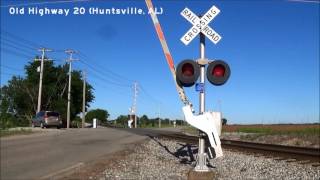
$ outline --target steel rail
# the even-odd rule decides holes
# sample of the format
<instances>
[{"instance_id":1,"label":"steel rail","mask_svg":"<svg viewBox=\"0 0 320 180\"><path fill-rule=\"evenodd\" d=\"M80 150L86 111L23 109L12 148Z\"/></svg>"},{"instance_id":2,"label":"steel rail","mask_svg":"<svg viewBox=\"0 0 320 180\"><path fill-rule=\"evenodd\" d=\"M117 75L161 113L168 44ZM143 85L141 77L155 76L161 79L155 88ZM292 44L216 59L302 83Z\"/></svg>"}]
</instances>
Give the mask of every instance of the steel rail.
<instances>
[{"instance_id":1,"label":"steel rail","mask_svg":"<svg viewBox=\"0 0 320 180\"><path fill-rule=\"evenodd\" d=\"M295 159L296 161L307 160L307 163L315 163L314 166L320 166L320 148L299 147L282 145L270 144L250 142L245 141L231 140L221 139L222 147L226 149L238 150L243 152L256 153L261 154L267 156L282 157L284 158L279 160ZM161 137L173 139L177 139L183 141L196 144L198 141L198 136L192 136L180 134L161 134Z\"/></svg>"}]
</instances>

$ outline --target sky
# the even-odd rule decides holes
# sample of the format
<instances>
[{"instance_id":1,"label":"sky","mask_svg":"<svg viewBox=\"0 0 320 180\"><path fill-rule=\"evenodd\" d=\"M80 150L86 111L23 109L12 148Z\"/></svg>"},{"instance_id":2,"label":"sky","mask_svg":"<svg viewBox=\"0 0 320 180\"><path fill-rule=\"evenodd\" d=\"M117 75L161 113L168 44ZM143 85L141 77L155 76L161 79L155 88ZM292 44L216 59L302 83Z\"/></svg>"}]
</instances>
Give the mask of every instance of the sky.
<instances>
[{"instance_id":1,"label":"sky","mask_svg":"<svg viewBox=\"0 0 320 180\"><path fill-rule=\"evenodd\" d=\"M214 5L222 11L208 25L222 36L221 41L216 45L206 38L205 57L212 60L221 59L228 63L231 69L231 76L227 83L222 86L216 86L206 83L206 110L221 111L230 124L281 123L319 123L319 1L290 1L282 0L266 1L262 0L216 1L205 0L167 1L152 1L155 7L163 11L158 17L176 66L182 59L199 59L199 38L195 38L187 47L179 39L193 26L179 14L186 6L198 15L203 14ZM128 114L133 101L133 83L138 82L137 115L145 114L152 118L159 116L172 119L183 119L182 104L176 91L173 79L144 1L72 1L37 1L1 0L1 87L14 75L24 75L23 67L36 55L40 55L36 48L43 46L54 50L46 54L57 64L62 64L67 57L63 50L71 48L80 52L73 57L80 59L72 64L74 69L87 71L88 82L94 86L95 101L90 104L90 109L100 108L107 109L112 119L121 114ZM89 8L109 9L114 8L124 9L129 8L141 9L146 13L141 15L89 14ZM69 15L36 15L27 13L29 8L69 9ZM198 112L199 96L194 87L185 88L187 96L193 104L196 112ZM73 14L79 8L83 14ZM24 8L24 14L15 14L21 11Z\"/></svg>"}]
</instances>

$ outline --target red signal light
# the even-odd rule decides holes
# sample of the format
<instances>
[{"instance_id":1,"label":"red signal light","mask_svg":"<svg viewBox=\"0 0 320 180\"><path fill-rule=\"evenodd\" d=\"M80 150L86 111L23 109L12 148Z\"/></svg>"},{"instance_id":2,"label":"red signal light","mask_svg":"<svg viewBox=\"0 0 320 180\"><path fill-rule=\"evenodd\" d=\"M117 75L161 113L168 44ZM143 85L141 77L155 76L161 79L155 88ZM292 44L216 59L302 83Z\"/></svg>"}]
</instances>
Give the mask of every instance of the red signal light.
<instances>
[{"instance_id":1,"label":"red signal light","mask_svg":"<svg viewBox=\"0 0 320 180\"><path fill-rule=\"evenodd\" d=\"M180 86L189 87L193 85L194 85L198 78L200 73L200 69L198 64L195 61L186 59L188 60L184 60L178 64L176 71L176 80L177 82Z\"/></svg>"},{"instance_id":2,"label":"red signal light","mask_svg":"<svg viewBox=\"0 0 320 180\"><path fill-rule=\"evenodd\" d=\"M231 71L230 72L230 68L228 64L221 60L216 60L212 62L208 65L207 72L207 78L211 84L212 83L214 85L219 86L224 84L229 79Z\"/></svg>"},{"instance_id":3,"label":"red signal light","mask_svg":"<svg viewBox=\"0 0 320 180\"><path fill-rule=\"evenodd\" d=\"M220 65L218 65L214 67L212 71L212 75L218 77L223 77L225 73L225 69L224 66Z\"/></svg>"},{"instance_id":4,"label":"red signal light","mask_svg":"<svg viewBox=\"0 0 320 180\"><path fill-rule=\"evenodd\" d=\"M193 76L194 74L194 66L193 68L192 64L188 63L184 63L186 64L183 64L182 69L182 74L185 76Z\"/></svg>"}]
</instances>

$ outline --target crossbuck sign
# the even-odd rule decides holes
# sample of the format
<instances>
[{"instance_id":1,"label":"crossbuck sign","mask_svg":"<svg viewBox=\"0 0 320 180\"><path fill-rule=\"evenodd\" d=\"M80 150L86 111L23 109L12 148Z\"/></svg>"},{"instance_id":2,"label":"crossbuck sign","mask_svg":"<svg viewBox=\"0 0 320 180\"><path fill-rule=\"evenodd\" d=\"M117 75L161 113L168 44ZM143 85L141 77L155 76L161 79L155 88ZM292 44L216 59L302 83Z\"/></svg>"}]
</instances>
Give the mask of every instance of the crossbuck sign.
<instances>
[{"instance_id":1,"label":"crossbuck sign","mask_svg":"<svg viewBox=\"0 0 320 180\"><path fill-rule=\"evenodd\" d=\"M193 27L186 32L180 40L186 45L188 45L200 32L207 36L212 42L216 44L221 40L221 36L216 32L209 26L208 25L220 12L220 11L216 6L212 6L201 18L194 14L190 9L186 8L180 13L180 14L192 24L193 24Z\"/></svg>"}]
</instances>

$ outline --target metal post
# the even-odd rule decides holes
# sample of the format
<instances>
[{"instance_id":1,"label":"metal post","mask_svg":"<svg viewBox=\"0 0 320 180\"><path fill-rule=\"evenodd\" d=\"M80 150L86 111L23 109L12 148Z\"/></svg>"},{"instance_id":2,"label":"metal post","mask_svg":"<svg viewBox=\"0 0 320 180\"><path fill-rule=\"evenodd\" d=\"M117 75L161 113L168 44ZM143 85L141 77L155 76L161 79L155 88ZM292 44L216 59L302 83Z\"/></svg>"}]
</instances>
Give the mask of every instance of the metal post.
<instances>
[{"instance_id":1,"label":"metal post","mask_svg":"<svg viewBox=\"0 0 320 180\"><path fill-rule=\"evenodd\" d=\"M87 72L83 71L83 98L82 113L82 128L86 127L85 126L85 112L86 96L86 73Z\"/></svg>"},{"instance_id":2,"label":"metal post","mask_svg":"<svg viewBox=\"0 0 320 180\"><path fill-rule=\"evenodd\" d=\"M209 171L209 169L207 166L207 155L205 152L205 134L201 131L199 131L199 138L198 157L197 163L194 171L205 172ZM199 114L203 114L205 111L205 88L202 89L204 90L199 92ZM200 59L204 59L205 57L205 35L201 33L200 34ZM200 83L204 85L203 86L204 88L205 78L205 65L200 65Z\"/></svg>"}]
</instances>

